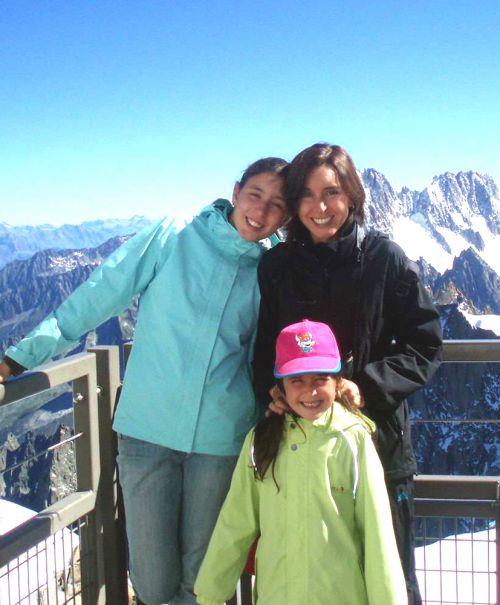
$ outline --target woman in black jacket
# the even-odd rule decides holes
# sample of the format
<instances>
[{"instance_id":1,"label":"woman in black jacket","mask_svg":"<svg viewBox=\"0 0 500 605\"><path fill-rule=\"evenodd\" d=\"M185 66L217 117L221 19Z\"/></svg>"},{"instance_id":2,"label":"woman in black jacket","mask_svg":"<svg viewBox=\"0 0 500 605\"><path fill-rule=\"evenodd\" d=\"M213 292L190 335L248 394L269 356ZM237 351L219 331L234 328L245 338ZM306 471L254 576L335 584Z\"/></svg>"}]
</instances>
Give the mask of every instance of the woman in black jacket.
<instances>
[{"instance_id":1,"label":"woman in black jacket","mask_svg":"<svg viewBox=\"0 0 500 605\"><path fill-rule=\"evenodd\" d=\"M401 248L381 233L363 231L365 193L350 156L340 147L327 144L316 144L304 150L293 160L288 169L285 194L292 219L288 225L286 242L266 252L259 267L261 298L260 314L254 361L254 376L257 395L263 405L268 404L270 388L274 385L273 372L274 343L282 327L306 318L329 324L337 335L344 363L345 395L354 399L377 424L376 444L385 472L398 545L406 577L410 603L421 603L414 567L413 482L416 464L411 441L408 408L405 398L426 384L440 364L442 337L438 313L418 277L416 265L408 260Z\"/></svg>"}]
</instances>

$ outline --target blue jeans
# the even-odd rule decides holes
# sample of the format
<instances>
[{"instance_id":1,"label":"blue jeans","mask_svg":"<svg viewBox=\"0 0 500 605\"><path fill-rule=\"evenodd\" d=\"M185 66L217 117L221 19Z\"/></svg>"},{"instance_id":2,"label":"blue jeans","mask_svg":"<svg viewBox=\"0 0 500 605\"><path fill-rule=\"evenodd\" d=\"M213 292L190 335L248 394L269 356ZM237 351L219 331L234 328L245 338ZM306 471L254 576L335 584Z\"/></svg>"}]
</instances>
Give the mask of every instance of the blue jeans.
<instances>
[{"instance_id":1,"label":"blue jeans","mask_svg":"<svg viewBox=\"0 0 500 605\"><path fill-rule=\"evenodd\" d=\"M221 507L228 491L237 457L202 454L189 454L118 434L118 456L119 478L123 493L127 536L129 549L129 565L131 581L138 598L148 605L195 605L193 586Z\"/></svg>"}]
</instances>

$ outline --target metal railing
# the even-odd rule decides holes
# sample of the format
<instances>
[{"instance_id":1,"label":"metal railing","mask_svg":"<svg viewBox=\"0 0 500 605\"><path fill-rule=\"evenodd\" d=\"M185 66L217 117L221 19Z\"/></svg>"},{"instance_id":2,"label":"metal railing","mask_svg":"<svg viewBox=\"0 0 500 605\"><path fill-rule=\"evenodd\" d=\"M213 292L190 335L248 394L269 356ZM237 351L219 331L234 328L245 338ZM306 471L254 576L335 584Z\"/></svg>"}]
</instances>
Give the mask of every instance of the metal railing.
<instances>
[{"instance_id":1,"label":"metal railing","mask_svg":"<svg viewBox=\"0 0 500 605\"><path fill-rule=\"evenodd\" d=\"M416 543L417 549L417 573L422 596L427 605L442 603L456 603L473 605L498 603L500 599L500 539L497 532L500 519L500 477L429 475L416 476L415 485L415 509L418 530ZM444 343L444 362L473 363L500 362L500 340L449 340ZM477 556L474 570L474 553L478 551L481 547L486 559L480 565ZM484 529L487 538L475 541L476 530ZM478 420L450 420L446 422L463 423L478 422ZM479 421L499 425L500 418Z\"/></svg>"},{"instance_id":2,"label":"metal railing","mask_svg":"<svg viewBox=\"0 0 500 605\"><path fill-rule=\"evenodd\" d=\"M89 352L72 356L60 361L47 364L38 369L0 387L0 404L7 404L72 381L75 440L77 490L4 535L0 537L0 568L4 567L4 578L8 588L8 575L20 576L21 559L30 550L64 529L78 524L80 559L81 591L78 602L89 605L127 603L126 545L123 527L123 514L119 514L119 504L115 465L116 452L111 425L116 395L119 384L119 352L117 347L96 347ZM36 602L31 598L41 587L27 589L26 603Z\"/></svg>"},{"instance_id":3,"label":"metal railing","mask_svg":"<svg viewBox=\"0 0 500 605\"><path fill-rule=\"evenodd\" d=\"M72 531L75 526L79 536L81 585L79 600L64 602L117 605L128 603L126 559L126 543L115 468L116 444L111 426L116 396L119 385L119 353L117 347L95 347L87 353L71 356L63 360L45 365L0 387L0 405L12 403L28 396L72 381L77 477L77 491L0 537L0 567L8 574L13 561L18 560L41 542L62 531ZM466 517L472 519L486 519L498 525L500 505L499 480L495 477L419 476L416 481L416 514L423 520ZM500 362L500 340L483 341L449 341L445 343L445 361ZM251 579L245 575L231 604L251 605ZM496 594L500 596L499 573L500 552L498 536L495 541L496 568L493 561L488 573L496 576ZM425 587L427 574L436 570L421 569ZM425 536L427 542L441 538L433 533ZM445 602L427 597L427 604ZM446 570L437 570L441 581ZM468 601L451 600L450 602L463 603ZM24 605L35 601L19 601Z\"/></svg>"},{"instance_id":4,"label":"metal railing","mask_svg":"<svg viewBox=\"0 0 500 605\"><path fill-rule=\"evenodd\" d=\"M417 519L416 560L417 574L423 599L426 604L455 603L474 605L497 603L500 596L500 540L496 531L500 521L500 477L460 476L437 476L427 475L416 478L416 491L415 508Z\"/></svg>"}]
</instances>

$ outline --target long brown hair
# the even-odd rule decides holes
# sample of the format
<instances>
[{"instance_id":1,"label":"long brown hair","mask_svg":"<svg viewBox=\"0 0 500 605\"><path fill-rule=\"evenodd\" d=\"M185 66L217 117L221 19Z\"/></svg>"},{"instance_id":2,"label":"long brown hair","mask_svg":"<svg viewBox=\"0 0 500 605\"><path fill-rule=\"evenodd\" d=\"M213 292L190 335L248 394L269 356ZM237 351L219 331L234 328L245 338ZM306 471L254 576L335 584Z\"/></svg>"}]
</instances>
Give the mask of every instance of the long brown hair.
<instances>
[{"instance_id":1,"label":"long brown hair","mask_svg":"<svg viewBox=\"0 0 500 605\"><path fill-rule=\"evenodd\" d=\"M352 205L352 210L346 222L346 227L355 222L362 226L365 217L364 213L365 193L362 183L357 173L356 168L351 157L341 146L324 143L317 143L301 151L292 161L287 168L285 182L285 197L291 218L286 228L288 242L305 234L307 230L298 217L298 210L307 179L312 171L319 166L326 165L332 168L337 175L343 191L349 198Z\"/></svg>"}]
</instances>

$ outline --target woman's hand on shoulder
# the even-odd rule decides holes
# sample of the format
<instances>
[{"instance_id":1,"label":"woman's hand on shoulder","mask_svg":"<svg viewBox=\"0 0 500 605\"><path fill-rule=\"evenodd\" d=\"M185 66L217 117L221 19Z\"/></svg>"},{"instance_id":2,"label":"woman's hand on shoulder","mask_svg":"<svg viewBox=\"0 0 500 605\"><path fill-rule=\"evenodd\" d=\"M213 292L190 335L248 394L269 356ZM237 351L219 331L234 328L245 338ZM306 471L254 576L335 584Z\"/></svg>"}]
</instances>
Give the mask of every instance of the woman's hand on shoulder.
<instances>
[{"instance_id":1,"label":"woman's hand on shoulder","mask_svg":"<svg viewBox=\"0 0 500 605\"><path fill-rule=\"evenodd\" d=\"M360 409L365 408L365 403L364 398L360 391L358 386L352 381L346 379L342 379L339 384L337 388L337 393L339 401L348 405L354 406Z\"/></svg>"},{"instance_id":2,"label":"woman's hand on shoulder","mask_svg":"<svg viewBox=\"0 0 500 605\"><path fill-rule=\"evenodd\" d=\"M275 385L270 389L269 393L272 400L267 409L265 414L267 418L272 414L282 415L289 411L290 409L285 399L281 390Z\"/></svg>"},{"instance_id":3,"label":"woman's hand on shoulder","mask_svg":"<svg viewBox=\"0 0 500 605\"><path fill-rule=\"evenodd\" d=\"M11 372L10 368L7 363L1 361L0 366L0 384L5 383L11 374Z\"/></svg>"}]
</instances>

